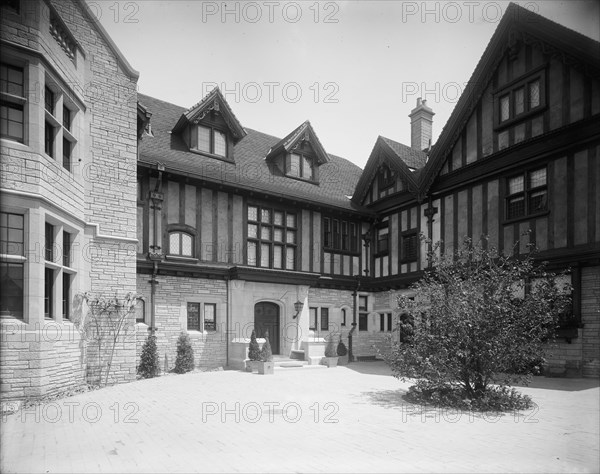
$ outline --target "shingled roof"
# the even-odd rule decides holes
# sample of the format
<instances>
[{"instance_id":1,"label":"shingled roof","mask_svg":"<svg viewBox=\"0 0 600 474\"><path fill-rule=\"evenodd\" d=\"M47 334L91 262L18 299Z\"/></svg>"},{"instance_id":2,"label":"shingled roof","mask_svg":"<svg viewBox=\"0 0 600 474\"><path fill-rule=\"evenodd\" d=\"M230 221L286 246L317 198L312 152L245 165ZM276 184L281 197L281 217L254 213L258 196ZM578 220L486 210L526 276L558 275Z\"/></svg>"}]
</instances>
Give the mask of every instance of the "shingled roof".
<instances>
[{"instance_id":1,"label":"shingled roof","mask_svg":"<svg viewBox=\"0 0 600 474\"><path fill-rule=\"evenodd\" d=\"M138 100L152 115L152 126L153 136L144 137L140 145L139 165L154 166L158 163L163 163L167 171L234 187L285 198L296 199L320 205L326 205L347 210L361 210L349 200L361 175L361 169L347 160L328 153L329 161L319 166L319 184L286 177L273 165L265 159L270 149L282 139L251 129L244 129L248 133L234 147L234 164L190 151L188 147L180 136L171 132L177 122L188 109L139 93Z\"/></svg>"}]
</instances>

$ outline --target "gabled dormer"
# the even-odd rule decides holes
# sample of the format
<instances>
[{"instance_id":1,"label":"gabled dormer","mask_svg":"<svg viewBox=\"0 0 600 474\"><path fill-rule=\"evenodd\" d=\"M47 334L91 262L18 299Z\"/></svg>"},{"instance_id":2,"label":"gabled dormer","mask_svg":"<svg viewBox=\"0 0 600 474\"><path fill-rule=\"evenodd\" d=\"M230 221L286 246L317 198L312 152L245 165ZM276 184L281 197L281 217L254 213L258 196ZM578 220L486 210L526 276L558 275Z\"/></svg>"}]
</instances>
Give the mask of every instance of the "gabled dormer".
<instances>
[{"instance_id":1,"label":"gabled dormer","mask_svg":"<svg viewBox=\"0 0 600 474\"><path fill-rule=\"evenodd\" d=\"M247 133L235 116L218 87L205 96L200 102L184 112L173 129L172 134L180 135L191 151L209 157L234 162L233 148Z\"/></svg>"},{"instance_id":2,"label":"gabled dormer","mask_svg":"<svg viewBox=\"0 0 600 474\"><path fill-rule=\"evenodd\" d=\"M406 192L417 194L417 181L414 176L414 172L424 166L427 160L427 153L380 136L375 145L355 190L352 200L357 205L369 205L395 194Z\"/></svg>"},{"instance_id":3,"label":"gabled dormer","mask_svg":"<svg viewBox=\"0 0 600 474\"><path fill-rule=\"evenodd\" d=\"M319 167L329 161L329 157L323 148L309 121L306 121L273 146L269 151L265 159L280 172L286 176L295 179L303 180L315 183L319 183Z\"/></svg>"}]
</instances>

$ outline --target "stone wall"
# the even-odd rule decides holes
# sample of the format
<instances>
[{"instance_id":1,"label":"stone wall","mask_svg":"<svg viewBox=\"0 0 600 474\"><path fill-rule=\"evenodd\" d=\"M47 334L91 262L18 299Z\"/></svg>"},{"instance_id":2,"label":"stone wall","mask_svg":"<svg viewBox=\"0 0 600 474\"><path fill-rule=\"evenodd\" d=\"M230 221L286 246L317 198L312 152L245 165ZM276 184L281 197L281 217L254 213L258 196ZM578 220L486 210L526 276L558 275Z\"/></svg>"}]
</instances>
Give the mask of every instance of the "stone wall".
<instances>
[{"instance_id":1,"label":"stone wall","mask_svg":"<svg viewBox=\"0 0 600 474\"><path fill-rule=\"evenodd\" d=\"M581 283L582 290L581 305L581 311L583 327L581 342L582 344L582 357L583 361L582 374L587 377L596 377L600 376L600 267L596 267L582 268Z\"/></svg>"},{"instance_id":2,"label":"stone wall","mask_svg":"<svg viewBox=\"0 0 600 474\"><path fill-rule=\"evenodd\" d=\"M159 276L156 294L156 311L157 343L160 359L160 369L164 369L166 355L169 369L174 368L176 357L177 340L181 332L187 330L187 302L212 303L217 303L217 332L210 332L188 331L194 352L195 366L201 368L225 367L226 363L227 340L225 331L227 310L226 282L221 280L168 276ZM138 293L144 298L146 311L145 322L137 324L137 352L135 360L138 365L142 346L148 335L151 315L151 288L148 282L150 276L139 274L137 278Z\"/></svg>"}]
</instances>

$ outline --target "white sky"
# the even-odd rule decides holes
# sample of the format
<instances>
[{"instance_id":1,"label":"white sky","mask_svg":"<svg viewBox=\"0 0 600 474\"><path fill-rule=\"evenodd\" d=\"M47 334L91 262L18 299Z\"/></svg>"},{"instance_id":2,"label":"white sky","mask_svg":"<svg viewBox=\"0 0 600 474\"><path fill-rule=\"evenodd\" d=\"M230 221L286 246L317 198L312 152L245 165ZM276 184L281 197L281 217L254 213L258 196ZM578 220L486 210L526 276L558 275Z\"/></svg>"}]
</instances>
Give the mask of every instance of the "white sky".
<instances>
[{"instance_id":1,"label":"white sky","mask_svg":"<svg viewBox=\"0 0 600 474\"><path fill-rule=\"evenodd\" d=\"M327 2L282 0L249 2L154 0L121 1L87 0L89 5L132 66L140 72L139 92L188 108L199 101L217 83L244 127L283 137L306 119L310 120L326 151L344 157L363 168L379 134L410 146L410 124L408 115L421 95L434 111L434 143L448 119L462 89L472 73L508 4L502 1L440 2L364 1L359 0ZM516 2L550 19L600 41L600 3L596 1L567 1L545 0Z\"/></svg>"}]
</instances>

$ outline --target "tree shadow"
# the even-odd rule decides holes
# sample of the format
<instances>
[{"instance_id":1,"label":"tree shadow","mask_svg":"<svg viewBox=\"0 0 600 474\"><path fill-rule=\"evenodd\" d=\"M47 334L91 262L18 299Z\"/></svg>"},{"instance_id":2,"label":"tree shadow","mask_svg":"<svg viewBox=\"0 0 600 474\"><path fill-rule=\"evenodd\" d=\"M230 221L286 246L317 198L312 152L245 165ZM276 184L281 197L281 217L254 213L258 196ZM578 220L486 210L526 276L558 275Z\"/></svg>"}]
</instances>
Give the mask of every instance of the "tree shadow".
<instances>
[{"instance_id":1,"label":"tree shadow","mask_svg":"<svg viewBox=\"0 0 600 474\"><path fill-rule=\"evenodd\" d=\"M384 361L380 360L373 360L371 361L365 361L348 363L345 367L349 369L358 373L365 374L373 375L392 376L392 372L390 368Z\"/></svg>"},{"instance_id":2,"label":"tree shadow","mask_svg":"<svg viewBox=\"0 0 600 474\"><path fill-rule=\"evenodd\" d=\"M521 383L515 383L513 387L520 388L529 388L568 391L581 391L600 387L600 378L562 378L556 377L534 376L529 384Z\"/></svg>"}]
</instances>

